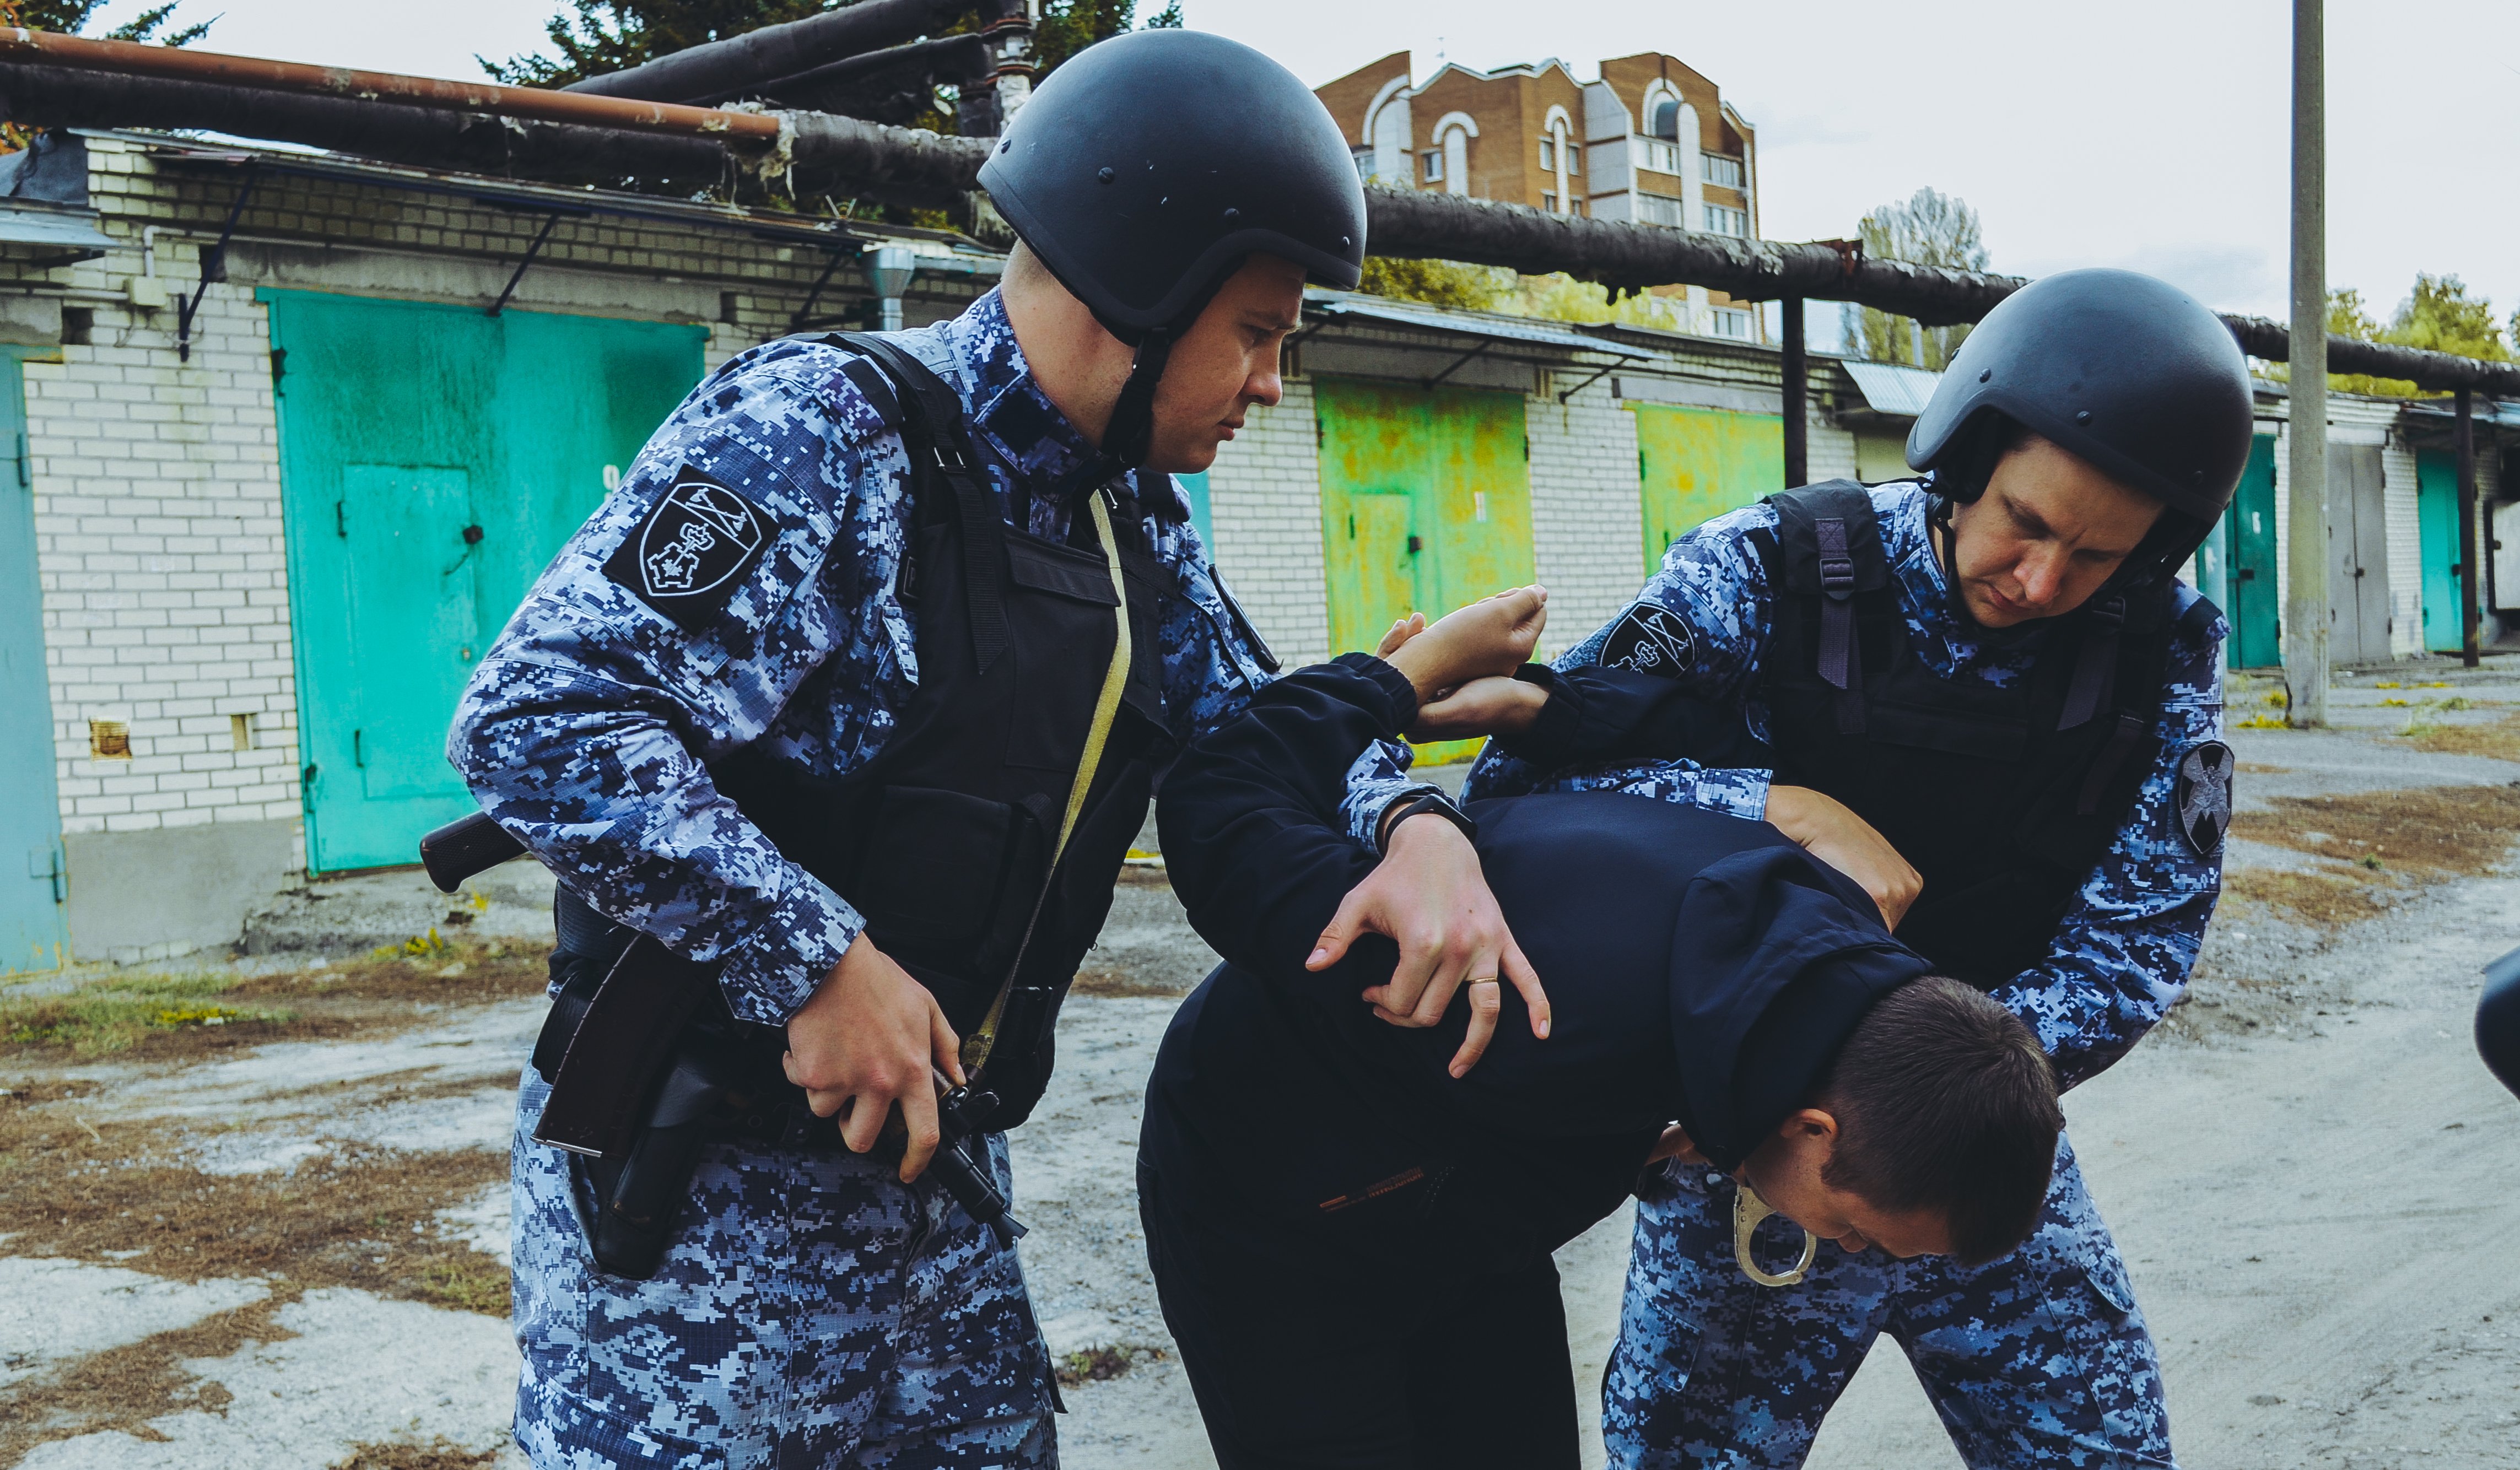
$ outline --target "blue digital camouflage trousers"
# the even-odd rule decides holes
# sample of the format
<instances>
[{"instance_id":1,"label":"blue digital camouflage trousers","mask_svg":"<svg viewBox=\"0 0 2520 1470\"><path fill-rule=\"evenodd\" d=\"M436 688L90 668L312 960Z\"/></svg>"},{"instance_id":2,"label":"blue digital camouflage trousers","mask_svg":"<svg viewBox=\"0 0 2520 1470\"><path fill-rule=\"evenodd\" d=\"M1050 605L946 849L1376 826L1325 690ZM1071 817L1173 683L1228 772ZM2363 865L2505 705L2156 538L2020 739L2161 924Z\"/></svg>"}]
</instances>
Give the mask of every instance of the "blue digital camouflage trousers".
<instances>
[{"instance_id":1,"label":"blue digital camouflage trousers","mask_svg":"<svg viewBox=\"0 0 2520 1470\"><path fill-rule=\"evenodd\" d=\"M1877 1250L1850 1256L1824 1240L1805 1282L1770 1289L1746 1280L1733 1262L1731 1181L1701 1168L1674 1170L1673 1182L1640 1203L1620 1334L1604 1382L1604 1435L1612 1464L1639 1470L1713 1466L1754 1470L1801 1465L1825 1415L1878 1335L1886 1332L1904 1347L1959 1451L1970 1467L2165 1467L2173 1465L2157 1358L2117 1252L2086 1190L2069 1146L2060 1138L2055 1172L2039 1230L2013 1254L1974 1270L1938 1257L1900 1262ZM1762 1224L1757 1252L1767 1270L1782 1270L1799 1251L1802 1235L1778 1217Z\"/></svg>"},{"instance_id":2,"label":"blue digital camouflage trousers","mask_svg":"<svg viewBox=\"0 0 2520 1470\"><path fill-rule=\"evenodd\" d=\"M571 1204L566 1156L529 1138L549 1090L529 1069L521 1093L513 1156L514 1318L522 1358L516 1439L538 1470L667 1465L682 1470L775 1466L783 1470L1026 1470L1057 1465L1050 1368L1015 1258L933 1184L901 1185L891 1167L839 1151L802 1152L719 1142L705 1149L669 1251L653 1278L637 1281L596 1272ZM999 1187L1013 1197L1004 1136L989 1139Z\"/></svg>"}]
</instances>

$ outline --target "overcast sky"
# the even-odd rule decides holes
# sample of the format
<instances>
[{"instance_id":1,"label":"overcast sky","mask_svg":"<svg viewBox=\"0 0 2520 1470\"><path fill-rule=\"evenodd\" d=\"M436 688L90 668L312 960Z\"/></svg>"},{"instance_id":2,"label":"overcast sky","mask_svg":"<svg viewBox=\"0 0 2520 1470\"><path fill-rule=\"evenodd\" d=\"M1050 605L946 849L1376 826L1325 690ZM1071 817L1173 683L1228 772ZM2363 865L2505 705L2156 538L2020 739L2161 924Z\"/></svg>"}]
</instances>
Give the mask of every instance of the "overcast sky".
<instances>
[{"instance_id":1,"label":"overcast sky","mask_svg":"<svg viewBox=\"0 0 2520 1470\"><path fill-rule=\"evenodd\" d=\"M1395 50L1411 49L1420 80L1444 58L1481 67L1560 56L1587 81L1600 58L1666 50L1711 78L1759 131L1762 231L1776 240L1850 236L1863 211L1927 185L1963 198L1981 213L1994 269L2030 276L2091 263L2132 266L2169 278L2218 308L2284 316L2287 311L2289 0L1799 0L1792 4L1699 3L1695 0L1455 0L1428 6L1381 0L1184 0L1188 22L1252 43L1317 85ZM2385 318L2420 271L2457 274L2493 300L2504 322L2520 301L2520 188L2512 162L2520 133L2520 5L2508 0L2435 0L2425 5L2328 0L2329 281L2359 289ZM178 16L221 15L202 48L462 78L480 75L472 57L533 50L558 0L437 0L426 9L388 0L184 0ZM108 20L139 9L139 0L112 0Z\"/></svg>"}]
</instances>

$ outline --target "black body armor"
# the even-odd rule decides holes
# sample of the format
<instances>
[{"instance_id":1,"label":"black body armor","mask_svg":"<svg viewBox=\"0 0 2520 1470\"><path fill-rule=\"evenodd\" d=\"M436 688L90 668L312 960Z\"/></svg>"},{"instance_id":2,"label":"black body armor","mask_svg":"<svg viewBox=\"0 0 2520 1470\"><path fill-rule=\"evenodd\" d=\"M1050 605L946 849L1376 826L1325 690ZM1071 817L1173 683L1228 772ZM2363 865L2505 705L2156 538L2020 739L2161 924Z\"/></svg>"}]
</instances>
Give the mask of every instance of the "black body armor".
<instances>
[{"instance_id":1,"label":"black body armor","mask_svg":"<svg viewBox=\"0 0 2520 1470\"><path fill-rule=\"evenodd\" d=\"M1780 525L1749 534L1776 589L1774 638L1759 686L1768 707L1775 781L1816 789L1843 803L1882 834L1920 873L1925 884L1897 936L1953 977L1989 989L2043 961L2074 894L2122 828L2158 751L2158 721L2169 648L2180 624L2198 632L2220 614L2201 599L2180 619L2167 579L2102 598L2058 620L2027 683L2006 689L1955 684L1934 676L1912 646L1868 491L1842 479L1769 496Z\"/></svg>"}]
</instances>

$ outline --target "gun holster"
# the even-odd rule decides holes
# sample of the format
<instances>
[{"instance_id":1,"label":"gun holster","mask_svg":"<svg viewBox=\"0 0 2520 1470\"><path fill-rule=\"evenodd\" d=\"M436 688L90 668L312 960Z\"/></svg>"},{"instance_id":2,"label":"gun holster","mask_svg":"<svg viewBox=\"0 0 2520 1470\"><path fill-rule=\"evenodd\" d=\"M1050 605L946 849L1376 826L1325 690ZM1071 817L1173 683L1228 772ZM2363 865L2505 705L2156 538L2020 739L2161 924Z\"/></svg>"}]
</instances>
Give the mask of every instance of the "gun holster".
<instances>
[{"instance_id":1,"label":"gun holster","mask_svg":"<svg viewBox=\"0 0 2520 1470\"><path fill-rule=\"evenodd\" d=\"M712 1136L723 1136L718 1118L734 1088L722 1062L703 1042L679 1047L623 1152L609 1156L571 1155L572 1202L599 1270L628 1278L650 1278L660 1265L679 1209L687 1197L701 1149Z\"/></svg>"},{"instance_id":2,"label":"gun holster","mask_svg":"<svg viewBox=\"0 0 2520 1470\"><path fill-rule=\"evenodd\" d=\"M714 968L675 958L653 939L608 922L565 894L558 907L562 941L554 965L568 972L537 1040L532 1063L552 1089L533 1137L570 1154L571 1203L599 1270L617 1276L647 1279L659 1266L702 1149L711 1140L735 1137L769 1146L827 1150L844 1148L836 1123L816 1117L780 1069L778 1033L738 1023L715 1001ZM1008 1247L1023 1232L995 1185L979 1137L998 1099L985 1091L952 1088L938 1077L941 1144L929 1167L929 1176ZM871 1156L897 1163L907 1137L895 1113Z\"/></svg>"}]
</instances>

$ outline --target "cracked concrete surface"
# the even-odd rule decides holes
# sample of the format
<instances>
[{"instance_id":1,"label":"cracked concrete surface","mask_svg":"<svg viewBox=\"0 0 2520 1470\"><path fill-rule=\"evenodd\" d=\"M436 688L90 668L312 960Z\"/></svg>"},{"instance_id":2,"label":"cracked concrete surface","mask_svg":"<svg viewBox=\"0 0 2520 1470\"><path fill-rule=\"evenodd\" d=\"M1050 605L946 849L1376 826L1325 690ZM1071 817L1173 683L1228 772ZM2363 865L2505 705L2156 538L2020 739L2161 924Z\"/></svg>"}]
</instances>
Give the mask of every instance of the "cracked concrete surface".
<instances>
[{"instance_id":1,"label":"cracked concrete surface","mask_svg":"<svg viewBox=\"0 0 2520 1470\"><path fill-rule=\"evenodd\" d=\"M2520 1418L2520 1283L2507 1265L2520 1225L2520 1105L2486 1077L2466 1039L2480 963L2520 943L2520 877L2500 873L2399 890L2394 909L2334 931L2237 902L2219 914L2199 985L2159 1036L2067 1100L2078 1147L2161 1344L2182 1461L2248 1470L2512 1464ZM1141 1086L1172 1007L1213 961L1159 882L1124 883L1089 985L1064 1010L1055 1087L1014 1143L1027 1276L1055 1350L1131 1349L1130 1372L1067 1390L1061 1460L1075 1470L1212 1464L1145 1270L1132 1176ZM82 1084L81 1115L114 1137L134 1129L179 1134L202 1170L280 1175L329 1147L504 1150L513 1083L540 1015L538 1002L508 1001L418 1011L399 1034L274 1044L176 1065L0 1058L0 1089L27 1080ZM496 1319L348 1288L324 1288L276 1309L286 1336L182 1365L227 1394L218 1411L191 1404L145 1421L158 1443L113 1430L43 1443L20 1461L28 1466L331 1464L363 1442L486 1448L502 1444L515 1354ZM2409 716L2383 698L2467 698L2440 722L2488 726L2520 705L2520 681L2430 670L2356 676L2339 686L2335 733L2236 730L2241 801L2520 780L2520 766L2477 755L2427 754L2391 735ZM259 1279L167 1280L143 1258L72 1261L19 1255L0 1239L0 1393L91 1356L263 1301L273 1288ZM413 874L376 874L290 900L259 920L257 970L403 938L454 911ZM1877 1348L1831 1418L1811 1463L1826 1470L1942 1470L1958 1461L1895 1346ZM1615 1325L1627 1229L1625 1211L1560 1253L1580 1379L1591 1393ZM471 933L548 936L548 879L525 864L495 870ZM507 1194L494 1186L444 1200L431 1228L505 1261ZM2274 845L2236 843L2232 868L2315 871L2326 861ZM2378 690L2407 681L2452 683L2452 690ZM2234 682L2235 716L2264 690Z\"/></svg>"}]
</instances>

